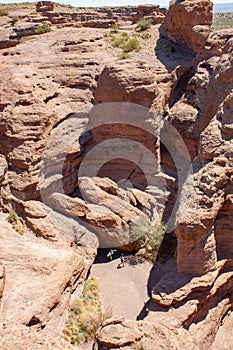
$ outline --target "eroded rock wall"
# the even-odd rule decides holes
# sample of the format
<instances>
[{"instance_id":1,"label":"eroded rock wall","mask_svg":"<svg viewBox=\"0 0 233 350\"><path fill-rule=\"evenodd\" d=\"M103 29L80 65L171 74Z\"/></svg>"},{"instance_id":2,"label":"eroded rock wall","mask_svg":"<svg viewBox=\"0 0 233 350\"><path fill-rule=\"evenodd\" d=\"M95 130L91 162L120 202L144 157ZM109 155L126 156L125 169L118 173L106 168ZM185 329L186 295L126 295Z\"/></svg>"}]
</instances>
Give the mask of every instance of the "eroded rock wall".
<instances>
[{"instance_id":1,"label":"eroded rock wall","mask_svg":"<svg viewBox=\"0 0 233 350\"><path fill-rule=\"evenodd\" d=\"M210 26L212 22L212 2L208 0L205 1L201 0L195 1L191 1L187 0L183 1L177 0L179 1L172 1L170 5L168 13L164 22L160 29L161 33L181 46L185 46L191 49L196 53L199 53L204 47L207 39L210 33Z\"/></svg>"},{"instance_id":2,"label":"eroded rock wall","mask_svg":"<svg viewBox=\"0 0 233 350\"><path fill-rule=\"evenodd\" d=\"M178 130L187 147L192 161L193 173L179 197L180 206L177 212L175 233L178 239L177 268L166 275L154 286L152 297L156 307L147 310L148 314L143 323L146 328L144 334L141 326L141 338L132 342L150 349L159 349L162 341L156 342L153 333L148 341L148 322L155 327L155 333L159 332L158 324L169 328L175 337L172 343L166 346L172 349L218 349L231 347L230 341L224 334L231 324L232 308L232 268L233 260L231 239L232 235L232 148L232 129L233 117L232 102L233 80L232 43L233 31L213 33L208 39L211 20L211 3L198 1L191 3L181 1L172 3L165 21L160 30L163 36L167 37L174 49L183 45L196 55L189 67L177 67L174 72L177 78L170 95L170 105L165 118ZM124 322L112 320L102 328L98 339L99 349L103 349L108 340L107 348L111 348L114 339ZM161 147L161 152L164 171L175 176L175 166L165 149ZM163 341L169 342L172 336L166 330L163 334ZM136 336L139 325L131 325L131 330ZM123 345L126 350L131 341ZM190 193L189 186L193 186ZM184 343L178 343L182 339Z\"/></svg>"}]
</instances>

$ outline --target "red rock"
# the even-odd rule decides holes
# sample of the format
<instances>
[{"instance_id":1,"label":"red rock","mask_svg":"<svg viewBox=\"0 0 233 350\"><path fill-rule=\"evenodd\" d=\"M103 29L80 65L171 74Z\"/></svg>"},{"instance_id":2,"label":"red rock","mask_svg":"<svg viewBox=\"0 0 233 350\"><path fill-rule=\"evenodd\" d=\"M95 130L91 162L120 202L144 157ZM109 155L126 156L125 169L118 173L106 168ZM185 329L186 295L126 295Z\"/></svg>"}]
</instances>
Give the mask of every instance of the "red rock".
<instances>
[{"instance_id":1,"label":"red rock","mask_svg":"<svg viewBox=\"0 0 233 350\"><path fill-rule=\"evenodd\" d=\"M36 11L39 12L44 12L53 11L54 9L54 3L51 1L39 1L38 3L37 1L36 7Z\"/></svg>"},{"instance_id":2,"label":"red rock","mask_svg":"<svg viewBox=\"0 0 233 350\"><path fill-rule=\"evenodd\" d=\"M17 45L19 41L17 38L10 38L11 33L12 33L11 29L7 29L3 28L4 29L0 29L0 50L12 47Z\"/></svg>"},{"instance_id":3,"label":"red rock","mask_svg":"<svg viewBox=\"0 0 233 350\"><path fill-rule=\"evenodd\" d=\"M1 322L13 322L28 325L33 322L37 325L38 329L45 326L53 333L58 335L63 328L65 320L67 306L72 292L77 287L76 283L77 279L83 271L82 257L72 249L43 240L43 241L31 235L22 236L13 229L10 224L1 219L1 261L5 269L6 280L4 286L4 292L1 301ZM69 291L65 288L69 284ZM54 322L56 318L56 327L54 327Z\"/></svg>"},{"instance_id":4,"label":"red rock","mask_svg":"<svg viewBox=\"0 0 233 350\"><path fill-rule=\"evenodd\" d=\"M168 13L165 20L163 24L160 28L161 34L169 38L169 39L182 46L190 48L194 53L198 53L203 50L210 32L210 27L212 20L212 2L208 0L198 0L192 1L187 0L183 1L175 1L171 2Z\"/></svg>"},{"instance_id":5,"label":"red rock","mask_svg":"<svg viewBox=\"0 0 233 350\"><path fill-rule=\"evenodd\" d=\"M95 94L95 103L114 102L128 102L142 105L147 107L151 106L156 97L162 99L161 95L156 82L156 76L152 69L144 62L124 62L106 66L99 77L98 84Z\"/></svg>"},{"instance_id":6,"label":"red rock","mask_svg":"<svg viewBox=\"0 0 233 350\"><path fill-rule=\"evenodd\" d=\"M122 346L128 350L129 346L143 346L149 350L162 349L190 349L215 350L221 337L227 337L224 320L232 308L232 223L233 163L232 119L233 103L232 93L233 81L232 31L213 33L208 39L212 5L210 1L174 1L161 30L162 34L178 43L163 47L164 42L161 37L157 45L162 47L157 57L147 55L143 49L124 62L119 62L106 48L103 29L83 28L58 29L54 26L52 32L3 51L0 57L1 78L0 163L0 208L5 211L15 209L29 229L22 237L5 221L0 219L1 268L0 273L1 321L9 320L29 324L37 323L38 328L45 326L48 331L61 330L60 323L64 321L70 295L83 280L93 260L98 244L96 234L103 241L107 239L120 245L129 239L128 225L142 215L152 217L154 208L166 211L166 218L171 215L178 191L177 171L189 160L193 160L194 173L178 198L178 211L175 216L175 232L178 238L177 269L165 276L154 288L153 299L156 304L143 324L117 321L107 325L100 331L99 341L107 347ZM137 142L140 147L131 147L138 167L132 167L132 163L113 159L102 167L100 173L82 177L78 185L80 164L98 144L116 137L129 138ZM103 23L121 18L128 21L136 9L62 10L56 4L56 11L43 12L43 16L61 26L78 22ZM137 111L149 107L152 120L147 124L148 113L140 114L139 130L135 125L138 114L124 116L123 125L102 125L110 117L119 120L120 110L115 107L118 102L137 104ZM190 153L184 152L180 142L171 132L168 136L171 155L159 139L161 117L176 128ZM49 139L51 143L45 154L51 165L46 169L44 182L39 184L47 193L52 205L43 204L38 182L41 159ZM157 160L147 167L155 185L148 188L140 167L148 158L141 156L141 145L150 150ZM25 27L21 21L14 31L15 36L29 35L34 26ZM3 28L2 47L8 44L12 29ZM157 184L165 178L169 197L157 189ZM171 157L176 149L182 161L178 166ZM88 158L88 169L93 170L97 157ZM122 178L137 184L137 188L130 189ZM62 193L58 193L57 186L63 174ZM153 17L152 7L148 6L142 10ZM195 55L183 52L182 45L191 49ZM116 103L112 109L105 109L105 103ZM111 151L108 145L100 157ZM123 140L116 148L123 150ZM82 191L86 200L77 197ZM126 147L123 156L129 154ZM161 176L161 166L165 174Z\"/></svg>"},{"instance_id":7,"label":"red rock","mask_svg":"<svg viewBox=\"0 0 233 350\"><path fill-rule=\"evenodd\" d=\"M39 333L35 330L31 328L24 326L20 324L9 323L5 323L1 326L0 333L0 345L2 350L8 350L9 348L12 350L26 350L24 349L30 350L33 345L34 350L40 350L42 346L45 350L78 350L77 347L72 346L68 344L65 340L58 337L53 337L43 334Z\"/></svg>"},{"instance_id":8,"label":"red rock","mask_svg":"<svg viewBox=\"0 0 233 350\"><path fill-rule=\"evenodd\" d=\"M160 12L159 5L151 4L145 4L143 5L139 5L137 9L137 13L133 15L132 19L133 23L136 23L140 21L141 20L146 20L150 22L152 24L158 24L163 22L165 18L165 16L164 14Z\"/></svg>"}]
</instances>

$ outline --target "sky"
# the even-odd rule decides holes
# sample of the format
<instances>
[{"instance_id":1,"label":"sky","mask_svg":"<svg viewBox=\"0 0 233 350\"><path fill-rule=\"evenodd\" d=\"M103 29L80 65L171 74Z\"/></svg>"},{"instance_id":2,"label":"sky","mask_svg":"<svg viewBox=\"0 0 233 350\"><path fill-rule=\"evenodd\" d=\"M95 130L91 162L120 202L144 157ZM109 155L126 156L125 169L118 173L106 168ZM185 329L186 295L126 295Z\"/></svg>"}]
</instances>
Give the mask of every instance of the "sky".
<instances>
[{"instance_id":1,"label":"sky","mask_svg":"<svg viewBox=\"0 0 233 350\"><path fill-rule=\"evenodd\" d=\"M138 5L144 3L155 3L160 5L161 6L166 6L169 4L169 0L159 0L155 1L141 0L55 0L53 1L65 4L70 4L77 7L88 7L93 6L91 7L108 6L121 6L134 5ZM7 3L22 3L23 1L36 2L36 0L0 0L0 3L6 4ZM233 0L215 0L214 3L228 3L233 2Z\"/></svg>"}]
</instances>

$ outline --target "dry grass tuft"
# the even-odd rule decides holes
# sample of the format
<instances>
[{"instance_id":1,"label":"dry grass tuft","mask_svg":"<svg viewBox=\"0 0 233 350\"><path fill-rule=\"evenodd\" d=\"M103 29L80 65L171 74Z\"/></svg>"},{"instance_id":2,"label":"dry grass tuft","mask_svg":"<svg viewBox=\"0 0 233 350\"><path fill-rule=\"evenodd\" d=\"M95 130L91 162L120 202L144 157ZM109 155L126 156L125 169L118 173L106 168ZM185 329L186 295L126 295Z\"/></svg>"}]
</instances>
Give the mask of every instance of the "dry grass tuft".
<instances>
[{"instance_id":1,"label":"dry grass tuft","mask_svg":"<svg viewBox=\"0 0 233 350\"><path fill-rule=\"evenodd\" d=\"M82 344L89 341L93 341L96 333L98 329L106 318L110 317L111 315L106 315L102 308L99 295L99 289L97 281L95 277L91 277L85 281L83 292L80 298L79 298L71 305L69 317L64 332L64 338L72 344Z\"/></svg>"}]
</instances>

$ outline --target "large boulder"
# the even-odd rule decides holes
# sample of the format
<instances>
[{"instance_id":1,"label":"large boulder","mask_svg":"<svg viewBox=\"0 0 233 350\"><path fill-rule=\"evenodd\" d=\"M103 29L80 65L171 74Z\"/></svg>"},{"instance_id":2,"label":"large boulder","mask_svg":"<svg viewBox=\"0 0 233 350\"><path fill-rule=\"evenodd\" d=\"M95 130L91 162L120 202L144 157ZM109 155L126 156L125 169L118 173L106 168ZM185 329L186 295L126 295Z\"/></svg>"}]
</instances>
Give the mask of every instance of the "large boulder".
<instances>
[{"instance_id":1,"label":"large boulder","mask_svg":"<svg viewBox=\"0 0 233 350\"><path fill-rule=\"evenodd\" d=\"M156 76L153 68L144 62L128 61L130 62L122 62L106 65L99 78L97 88L95 92L95 103L114 102L128 102L142 105L148 107L150 107L155 99L160 99L160 106L162 100L161 93L156 82Z\"/></svg>"},{"instance_id":2,"label":"large boulder","mask_svg":"<svg viewBox=\"0 0 233 350\"><path fill-rule=\"evenodd\" d=\"M197 0L193 1L187 0L175 0L170 3L169 10L165 20L160 29L161 34L167 37L171 40L180 45L191 49L195 53L199 53L204 47L206 43L208 37L210 33L210 28L212 21L212 2L208 0Z\"/></svg>"},{"instance_id":3,"label":"large boulder","mask_svg":"<svg viewBox=\"0 0 233 350\"><path fill-rule=\"evenodd\" d=\"M108 319L102 327L98 334L98 340L99 344L109 347L113 347L113 348L126 346L132 344L141 339L143 335L141 331L138 329L138 325L135 321L131 321L119 319Z\"/></svg>"},{"instance_id":4,"label":"large boulder","mask_svg":"<svg viewBox=\"0 0 233 350\"><path fill-rule=\"evenodd\" d=\"M9 28L3 28L1 29L0 30L0 50L8 48L15 46L19 43L19 40L16 38L11 38L12 30Z\"/></svg>"},{"instance_id":5,"label":"large boulder","mask_svg":"<svg viewBox=\"0 0 233 350\"><path fill-rule=\"evenodd\" d=\"M39 1L38 3L37 1L36 7L36 11L39 12L45 12L54 11L54 6L55 6L54 2L50 1Z\"/></svg>"}]
</instances>

